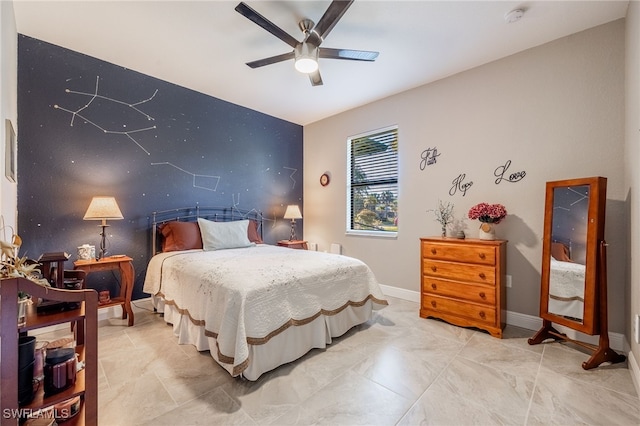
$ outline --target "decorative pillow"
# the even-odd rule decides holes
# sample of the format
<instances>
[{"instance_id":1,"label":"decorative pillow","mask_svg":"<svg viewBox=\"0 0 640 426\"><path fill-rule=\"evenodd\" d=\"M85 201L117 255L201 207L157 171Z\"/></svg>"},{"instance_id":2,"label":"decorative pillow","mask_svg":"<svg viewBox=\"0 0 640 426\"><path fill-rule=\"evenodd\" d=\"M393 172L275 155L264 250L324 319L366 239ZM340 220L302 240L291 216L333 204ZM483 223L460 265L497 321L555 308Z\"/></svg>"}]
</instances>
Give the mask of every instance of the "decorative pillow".
<instances>
[{"instance_id":1,"label":"decorative pillow","mask_svg":"<svg viewBox=\"0 0 640 426\"><path fill-rule=\"evenodd\" d=\"M248 231L248 237L249 241L250 241L257 244L262 244L263 242L258 231L258 222L254 220L249 220Z\"/></svg>"},{"instance_id":2,"label":"decorative pillow","mask_svg":"<svg viewBox=\"0 0 640 426\"><path fill-rule=\"evenodd\" d=\"M163 237L162 250L164 252L195 249L202 249L203 245L200 230L197 222L185 222L171 221L158 226Z\"/></svg>"},{"instance_id":3,"label":"decorative pillow","mask_svg":"<svg viewBox=\"0 0 640 426\"><path fill-rule=\"evenodd\" d=\"M559 261L572 262L572 260L569 255L569 250L567 246L561 243L553 242L551 245L551 254L553 258Z\"/></svg>"},{"instance_id":4,"label":"decorative pillow","mask_svg":"<svg viewBox=\"0 0 640 426\"><path fill-rule=\"evenodd\" d=\"M249 220L243 220L227 222L215 222L200 218L198 218L203 245L204 250L207 251L236 248L247 247L253 245L248 236L248 232Z\"/></svg>"}]
</instances>

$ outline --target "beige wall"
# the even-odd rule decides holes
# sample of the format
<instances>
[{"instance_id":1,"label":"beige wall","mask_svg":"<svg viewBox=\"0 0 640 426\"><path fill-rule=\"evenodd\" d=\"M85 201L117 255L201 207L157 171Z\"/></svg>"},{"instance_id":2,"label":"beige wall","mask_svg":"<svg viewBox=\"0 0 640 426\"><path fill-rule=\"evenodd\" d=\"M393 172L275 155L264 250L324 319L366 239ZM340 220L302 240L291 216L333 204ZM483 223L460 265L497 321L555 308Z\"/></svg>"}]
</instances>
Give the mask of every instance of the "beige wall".
<instances>
[{"instance_id":1,"label":"beige wall","mask_svg":"<svg viewBox=\"0 0 640 426\"><path fill-rule=\"evenodd\" d=\"M0 174L0 213L4 220L4 225L10 225L15 230L17 210L17 185L8 181L4 176L5 150L5 119L10 119L17 133L17 34L12 2L0 1L0 141L0 166L2 170ZM0 230L0 238L4 238L5 234ZM11 238L11 232L7 231L6 237Z\"/></svg>"},{"instance_id":2,"label":"beige wall","mask_svg":"<svg viewBox=\"0 0 640 426\"><path fill-rule=\"evenodd\" d=\"M628 293L630 296L627 303L631 306L626 310L627 335L631 336L631 326L634 316L640 314L640 209L638 203L640 199L640 168L638 164L640 157L640 16L640 1L631 1L628 9L626 25L626 111L625 180L630 217L630 249L627 258L627 262L630 273ZM631 352L629 358L629 365L635 379L636 387L640 395L640 345L630 336Z\"/></svg>"},{"instance_id":3,"label":"beige wall","mask_svg":"<svg viewBox=\"0 0 640 426\"><path fill-rule=\"evenodd\" d=\"M624 20L619 20L523 52L453 76L305 126L304 135L305 162L304 239L319 243L319 250L328 250L330 243L342 243L344 254L361 259L370 265L381 283L416 296L419 289L419 237L439 234L439 225L427 211L437 206L438 199L453 202L457 219L465 216L469 208L478 202L503 203L510 215L498 226L497 237L509 240L507 274L512 276L513 286L508 289L508 311L533 316L538 316L545 181L601 175L608 177L607 238L609 244L610 305L624 306L625 260L628 229L625 223L627 193L623 168L624 136ZM397 240L345 235L345 206L346 140L348 136L394 124L399 124L400 169L399 228ZM526 171L526 177L520 182L495 184L494 170L508 161L512 162L509 172ZM459 192L449 196L452 180L461 174L474 183L465 196ZM440 156L435 165L419 170L422 150L437 147ZM611 331L624 332L625 319L621 309L611 309L610 320ZM319 186L318 178L326 170L332 174L332 183L326 187ZM476 236L478 223L467 219L467 233Z\"/></svg>"}]
</instances>

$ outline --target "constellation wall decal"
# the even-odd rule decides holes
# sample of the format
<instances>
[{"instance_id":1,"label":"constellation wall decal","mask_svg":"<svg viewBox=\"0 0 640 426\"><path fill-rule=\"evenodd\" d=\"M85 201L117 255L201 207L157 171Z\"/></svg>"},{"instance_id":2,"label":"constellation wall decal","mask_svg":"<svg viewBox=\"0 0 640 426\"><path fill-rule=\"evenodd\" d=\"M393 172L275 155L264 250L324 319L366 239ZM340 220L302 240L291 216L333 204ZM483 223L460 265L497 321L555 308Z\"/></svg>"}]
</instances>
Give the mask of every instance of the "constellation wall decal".
<instances>
[{"instance_id":1,"label":"constellation wall decal","mask_svg":"<svg viewBox=\"0 0 640 426\"><path fill-rule=\"evenodd\" d=\"M66 89L66 93L81 95L90 97L90 99L86 104L75 111L61 107L56 103L53 108L66 112L72 115L70 126L73 127L75 118L78 117L107 134L111 134L124 135L133 142L148 155L151 155L149 151L142 146L132 135L136 133L156 129L155 125L150 127L137 129L133 130L123 131L112 130L106 129L82 115L81 112L86 109L97 99L101 99L125 106L144 116L148 121L154 121L154 118L140 110L137 106L143 104L152 100L158 92L157 88L152 96L148 98L134 103L130 103L104 96L98 93L99 87L99 81L100 77L96 76L95 92L91 93L83 92ZM127 127L126 124L122 126Z\"/></svg>"},{"instance_id":2,"label":"constellation wall decal","mask_svg":"<svg viewBox=\"0 0 640 426\"><path fill-rule=\"evenodd\" d=\"M296 182L296 181L293 177L293 175L298 171L296 170L298 169L294 168L283 166L284 169L293 170L293 171L289 176L293 183L292 189L295 188Z\"/></svg>"},{"instance_id":3,"label":"constellation wall decal","mask_svg":"<svg viewBox=\"0 0 640 426\"><path fill-rule=\"evenodd\" d=\"M270 219L265 216L264 213L254 208L248 211L244 214L239 210L240 198L241 193L237 193L238 198L236 202L235 194L232 194L232 210L238 213L244 219L253 212L257 213L261 215L263 221L268 221L272 222L271 227L275 228L277 218L276 220L275 214L273 218L274 219Z\"/></svg>"},{"instance_id":4,"label":"constellation wall decal","mask_svg":"<svg viewBox=\"0 0 640 426\"><path fill-rule=\"evenodd\" d=\"M196 174L192 172L186 170L170 162L157 162L155 163L151 163L152 166L167 165L173 167L182 172L192 176L193 178L193 187L210 191L215 192L217 191L217 188L221 178L220 176ZM209 180L215 180L215 184L208 186L202 186Z\"/></svg>"},{"instance_id":5,"label":"constellation wall decal","mask_svg":"<svg viewBox=\"0 0 640 426\"><path fill-rule=\"evenodd\" d=\"M575 190L574 188L570 187L569 186L568 190L573 193L577 195L578 195L579 198L570 204L570 206L573 206L585 200L589 200L589 194L588 189L586 193L586 194Z\"/></svg>"}]
</instances>

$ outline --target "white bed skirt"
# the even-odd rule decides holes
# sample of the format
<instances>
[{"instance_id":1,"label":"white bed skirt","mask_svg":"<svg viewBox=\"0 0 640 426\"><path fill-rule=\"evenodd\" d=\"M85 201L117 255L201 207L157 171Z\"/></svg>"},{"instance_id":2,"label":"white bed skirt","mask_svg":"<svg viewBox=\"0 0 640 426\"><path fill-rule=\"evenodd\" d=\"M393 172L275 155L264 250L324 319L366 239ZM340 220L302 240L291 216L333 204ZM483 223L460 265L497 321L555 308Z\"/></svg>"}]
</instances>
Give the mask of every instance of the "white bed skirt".
<instances>
[{"instance_id":1,"label":"white bed skirt","mask_svg":"<svg viewBox=\"0 0 640 426\"><path fill-rule=\"evenodd\" d=\"M584 302L581 300L574 300L564 301L555 299L552 297L549 298L548 311L550 313L567 317L582 320L584 312Z\"/></svg>"},{"instance_id":2,"label":"white bed skirt","mask_svg":"<svg viewBox=\"0 0 640 426\"><path fill-rule=\"evenodd\" d=\"M368 321L371 317L373 308L371 300L367 300L365 304L359 307L349 306L336 315L328 316L322 315L309 323L301 326L293 326L276 335L263 345L249 345L249 363L247 367L240 375L251 381L257 380L262 374L282 365L296 360L314 348L324 348L332 342L332 338L341 336L353 327ZM216 349L216 338L205 335L205 327L194 324L187 315L183 315L172 304L165 304L161 297L152 296L153 304L157 311L164 314L165 321L173 326L173 332L178 338L178 344L193 344L199 351L209 350L213 359L233 376L233 365L220 362L218 358Z\"/></svg>"}]
</instances>

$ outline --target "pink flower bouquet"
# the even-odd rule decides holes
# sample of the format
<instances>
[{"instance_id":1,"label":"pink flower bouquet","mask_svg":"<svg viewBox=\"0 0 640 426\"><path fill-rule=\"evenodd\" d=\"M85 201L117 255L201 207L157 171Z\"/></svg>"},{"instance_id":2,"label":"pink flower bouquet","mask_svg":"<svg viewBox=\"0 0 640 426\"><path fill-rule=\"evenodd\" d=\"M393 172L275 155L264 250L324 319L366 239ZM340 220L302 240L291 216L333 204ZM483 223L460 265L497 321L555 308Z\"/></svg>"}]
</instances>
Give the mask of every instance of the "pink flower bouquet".
<instances>
[{"instance_id":1,"label":"pink flower bouquet","mask_svg":"<svg viewBox=\"0 0 640 426\"><path fill-rule=\"evenodd\" d=\"M481 222L486 223L491 223L498 224L506 217L507 213L506 209L502 204L498 204L479 203L471 208L468 213L468 217L471 219L477 219Z\"/></svg>"}]
</instances>

